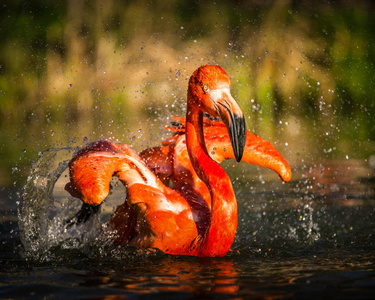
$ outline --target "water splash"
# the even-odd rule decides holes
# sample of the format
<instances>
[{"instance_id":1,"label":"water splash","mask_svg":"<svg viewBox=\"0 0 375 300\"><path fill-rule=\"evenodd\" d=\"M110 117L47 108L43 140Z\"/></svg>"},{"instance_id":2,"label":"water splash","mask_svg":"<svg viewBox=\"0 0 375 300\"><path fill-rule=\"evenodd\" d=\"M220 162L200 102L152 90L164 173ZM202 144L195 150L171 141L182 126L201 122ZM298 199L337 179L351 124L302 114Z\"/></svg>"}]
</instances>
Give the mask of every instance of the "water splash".
<instances>
[{"instance_id":1,"label":"water splash","mask_svg":"<svg viewBox=\"0 0 375 300\"><path fill-rule=\"evenodd\" d=\"M313 216L314 210L310 204L306 203L302 209L298 209L299 217L298 224L295 224L295 226L289 226L289 230L288 237L293 240L307 244L311 244L319 240L320 236L319 228L318 223L314 220Z\"/></svg>"},{"instance_id":2,"label":"water splash","mask_svg":"<svg viewBox=\"0 0 375 300\"><path fill-rule=\"evenodd\" d=\"M24 247L26 257L41 260L50 260L50 249L58 245L64 249L69 248L76 248L91 242L97 237L100 230L99 218L93 218L89 222L78 229L74 228L67 230L65 223L69 217L79 210L81 204L79 200L75 199L68 195L58 197L54 196L54 190L58 180L67 169L69 161L73 155L76 149L66 147L61 149L51 149L43 153L34 165L28 178L22 194L22 201L18 211L20 234L21 241Z\"/></svg>"}]
</instances>

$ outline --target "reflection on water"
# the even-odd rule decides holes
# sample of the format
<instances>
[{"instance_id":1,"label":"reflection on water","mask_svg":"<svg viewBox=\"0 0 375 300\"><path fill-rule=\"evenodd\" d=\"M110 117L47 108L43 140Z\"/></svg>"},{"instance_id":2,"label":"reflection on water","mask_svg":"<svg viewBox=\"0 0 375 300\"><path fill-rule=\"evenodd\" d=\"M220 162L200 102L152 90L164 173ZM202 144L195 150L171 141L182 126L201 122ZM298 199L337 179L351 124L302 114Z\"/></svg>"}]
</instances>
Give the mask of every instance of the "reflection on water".
<instances>
[{"instance_id":1,"label":"reflection on water","mask_svg":"<svg viewBox=\"0 0 375 300\"><path fill-rule=\"evenodd\" d=\"M255 253L248 255L234 255L221 259L202 259L186 257L172 257L159 253L135 253L114 257L91 257L86 253L73 251L62 253L59 261L50 263L26 262L21 260L9 262L1 267L0 277L2 284L0 295L5 297L20 298L29 297L40 298L45 297L68 298L96 298L115 299L125 297L148 297L154 299L177 298L175 299L210 298L228 299L259 298L279 299L284 298L313 298L330 297L353 299L370 299L373 294L375 277L374 254L368 251L321 250L314 254L310 252L303 255L268 257L259 256Z\"/></svg>"},{"instance_id":2,"label":"reflection on water","mask_svg":"<svg viewBox=\"0 0 375 300\"><path fill-rule=\"evenodd\" d=\"M80 202L67 195L62 188L67 180L66 163L74 149L50 150L42 156L35 166L24 191L18 224L15 216L19 199L16 192L3 199L3 210L0 217L2 263L0 267L0 297L11 298L90 298L95 297L108 299L148 297L153 298L217 298L224 299L263 298L273 299L288 298L340 298L371 299L375 288L375 196L374 171L365 162L353 160L337 161L327 161L295 168L293 181L284 185L269 172L255 168L245 173L240 169L232 176L239 203L239 226L237 236L231 252L223 259L202 259L191 257L170 256L158 251L117 248L106 241L100 235L100 226L125 198L125 189L116 181L112 181L112 190L99 217L88 224L68 231L62 229L63 221L80 208ZM226 169L231 173L233 168L229 164Z\"/></svg>"},{"instance_id":3,"label":"reflection on water","mask_svg":"<svg viewBox=\"0 0 375 300\"><path fill-rule=\"evenodd\" d=\"M186 293L196 293L203 294L207 292L214 293L229 294L233 294L237 292L239 288L238 283L239 271L233 262L228 260L219 260L211 259L198 261L194 258L172 257L164 257L152 262L150 266L144 266L135 280L134 276L123 277L123 274L115 278L103 278L103 280L111 280L117 286L123 289L133 291L148 292L152 291L153 287L157 287L159 292L183 291Z\"/></svg>"}]
</instances>

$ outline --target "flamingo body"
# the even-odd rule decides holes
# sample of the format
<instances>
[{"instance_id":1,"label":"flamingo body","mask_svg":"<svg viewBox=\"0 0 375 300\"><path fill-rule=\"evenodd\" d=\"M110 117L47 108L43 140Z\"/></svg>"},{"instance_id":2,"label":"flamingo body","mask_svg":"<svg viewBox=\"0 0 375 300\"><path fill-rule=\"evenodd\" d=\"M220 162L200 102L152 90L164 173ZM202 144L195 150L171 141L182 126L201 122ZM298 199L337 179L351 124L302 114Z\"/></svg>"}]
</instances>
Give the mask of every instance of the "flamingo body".
<instances>
[{"instance_id":1,"label":"flamingo body","mask_svg":"<svg viewBox=\"0 0 375 300\"><path fill-rule=\"evenodd\" d=\"M127 186L127 194L125 204L119 206L109 221L108 230L114 242L120 245L142 248L157 248L167 253L205 257L224 256L229 251L234 239L237 227L237 203L230 179L218 163L227 158L234 158L274 169L285 181L290 179L290 167L273 146L247 131L243 115L239 107L230 94L229 76L218 66L202 66L194 72L189 82L186 119L177 119L186 125L178 130L176 134L163 143L162 147L147 149L139 156L126 145L119 145L106 141L94 142L79 151L69 164L70 181L65 187L72 195L79 198L88 205L99 205L109 193L109 183L112 176L116 176ZM209 122L203 118L204 111L215 117L220 117L223 122ZM171 179L175 188L167 186Z\"/></svg>"}]
</instances>

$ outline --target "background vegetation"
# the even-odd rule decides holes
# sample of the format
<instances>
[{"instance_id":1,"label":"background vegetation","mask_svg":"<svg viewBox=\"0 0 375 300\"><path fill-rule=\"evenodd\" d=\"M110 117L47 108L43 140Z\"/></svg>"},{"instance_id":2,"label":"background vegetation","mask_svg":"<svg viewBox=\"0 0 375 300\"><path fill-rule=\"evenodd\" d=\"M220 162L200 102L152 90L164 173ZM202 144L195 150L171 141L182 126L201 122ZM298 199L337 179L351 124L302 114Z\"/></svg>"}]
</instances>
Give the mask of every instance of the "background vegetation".
<instances>
[{"instance_id":1,"label":"background vegetation","mask_svg":"<svg viewBox=\"0 0 375 300\"><path fill-rule=\"evenodd\" d=\"M202 64L220 64L231 77L233 94L245 112L249 129L272 141L281 152L294 164L317 158L355 158L366 159L375 152L375 103L374 99L375 61L375 7L372 1L294 1L286 0L264 1L255 0L229 1L144 1L92 0L94 1L6 1L1 4L0 19L0 181L3 185L22 181L40 152L56 147L75 147L99 138L116 139L134 146L137 150L156 145L165 134L161 128L173 114L184 114L187 80L194 70Z\"/></svg>"}]
</instances>

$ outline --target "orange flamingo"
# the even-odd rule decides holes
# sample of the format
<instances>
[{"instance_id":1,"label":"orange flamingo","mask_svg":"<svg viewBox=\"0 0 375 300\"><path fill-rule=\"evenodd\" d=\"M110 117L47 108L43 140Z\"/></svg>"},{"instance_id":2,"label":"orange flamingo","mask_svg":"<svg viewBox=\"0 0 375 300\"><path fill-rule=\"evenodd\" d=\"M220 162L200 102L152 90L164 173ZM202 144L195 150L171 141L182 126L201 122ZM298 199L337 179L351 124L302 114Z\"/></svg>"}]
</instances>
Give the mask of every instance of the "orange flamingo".
<instances>
[{"instance_id":1,"label":"orange flamingo","mask_svg":"<svg viewBox=\"0 0 375 300\"><path fill-rule=\"evenodd\" d=\"M116 176L127 186L127 195L125 203L119 206L109 222L109 230L116 233L114 240L118 244L144 248L157 248L167 253L205 257L224 256L229 251L235 236L237 225L237 203L229 177L215 160L208 154L203 127L203 115L205 111L213 117L220 117L223 123L216 123L211 129L216 130L216 143L207 143L210 150L215 148L214 158L219 161L234 156L239 163L242 157L245 145L252 151L259 152L259 156L245 153L244 158L247 162L254 162L271 168L278 172L284 180L289 180L291 175L289 166L277 151L269 144L251 134L247 131L242 111L231 95L229 77L221 67L208 65L201 67L194 72L189 81L186 120L185 128L167 142L165 146L144 152L143 157L150 166L156 156L160 161L149 168L139 155L125 145L119 145L106 141L93 142L77 153L70 163L70 181L65 188L74 196L78 197L84 202L83 209L76 216L77 223L84 221L89 214L96 209L108 194L111 176ZM164 185L170 178L175 185L174 189ZM228 132L223 135L221 127ZM152 171L158 173L160 180ZM225 143L221 143L220 136Z\"/></svg>"}]
</instances>

